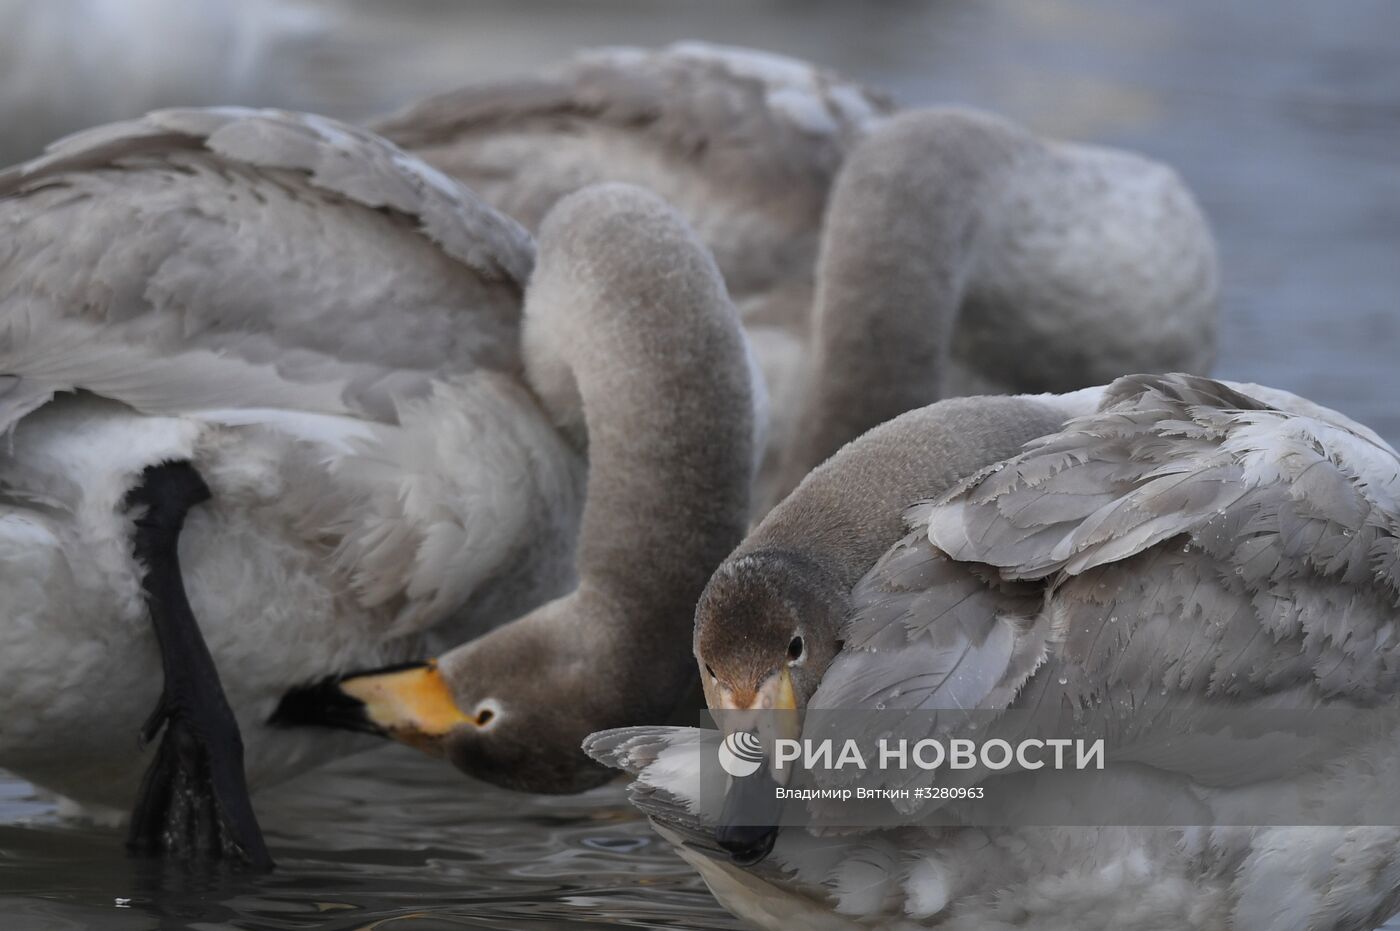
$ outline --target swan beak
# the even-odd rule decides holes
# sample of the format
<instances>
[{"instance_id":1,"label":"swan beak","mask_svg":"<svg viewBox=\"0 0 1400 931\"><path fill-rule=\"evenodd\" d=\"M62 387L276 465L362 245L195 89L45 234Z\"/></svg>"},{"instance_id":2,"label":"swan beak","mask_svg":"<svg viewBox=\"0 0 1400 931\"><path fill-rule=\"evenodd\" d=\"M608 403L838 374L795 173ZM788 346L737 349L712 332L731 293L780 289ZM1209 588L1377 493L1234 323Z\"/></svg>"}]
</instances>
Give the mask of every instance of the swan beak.
<instances>
[{"instance_id":1,"label":"swan beak","mask_svg":"<svg viewBox=\"0 0 1400 931\"><path fill-rule=\"evenodd\" d=\"M309 687L292 690L285 695L269 723L281 726L322 726L373 733L414 747L433 756L446 756L445 739L457 727L473 721L457 707L450 688L434 660L329 679Z\"/></svg>"},{"instance_id":2,"label":"swan beak","mask_svg":"<svg viewBox=\"0 0 1400 931\"><path fill-rule=\"evenodd\" d=\"M795 695L790 672L787 667L783 667L777 677L775 682L772 678L760 690L760 699L767 702L765 706L776 710L793 712L797 710Z\"/></svg>"},{"instance_id":3,"label":"swan beak","mask_svg":"<svg viewBox=\"0 0 1400 931\"><path fill-rule=\"evenodd\" d=\"M741 695L722 689L719 706L729 713L723 722L726 730L736 729L730 725L750 726L757 734L767 756L757 773L731 780L716 827L715 840L741 866L755 865L770 853L778 836L782 803L777 798L777 788L791 782L791 767L774 767L778 739L797 740L802 733L794 689L789 668L785 666L771 675L756 689ZM751 724L746 720L755 711L757 720Z\"/></svg>"},{"instance_id":4,"label":"swan beak","mask_svg":"<svg viewBox=\"0 0 1400 931\"><path fill-rule=\"evenodd\" d=\"M726 689L720 691L719 710L732 713L723 717L727 719L726 730L733 729L728 726L748 717L738 712L759 712L755 729L770 761L774 760L778 739L797 740L801 735L801 722L798 714L795 693L789 669L785 666L771 675L756 690L741 695ZM791 777L790 768L775 768L771 778L781 785L786 785Z\"/></svg>"},{"instance_id":5,"label":"swan beak","mask_svg":"<svg viewBox=\"0 0 1400 931\"><path fill-rule=\"evenodd\" d=\"M733 690L721 687L719 691L717 709L730 712L747 711L768 711L772 710L793 711L797 708L795 694L789 669L784 666L781 670L769 676L757 689Z\"/></svg>"}]
</instances>

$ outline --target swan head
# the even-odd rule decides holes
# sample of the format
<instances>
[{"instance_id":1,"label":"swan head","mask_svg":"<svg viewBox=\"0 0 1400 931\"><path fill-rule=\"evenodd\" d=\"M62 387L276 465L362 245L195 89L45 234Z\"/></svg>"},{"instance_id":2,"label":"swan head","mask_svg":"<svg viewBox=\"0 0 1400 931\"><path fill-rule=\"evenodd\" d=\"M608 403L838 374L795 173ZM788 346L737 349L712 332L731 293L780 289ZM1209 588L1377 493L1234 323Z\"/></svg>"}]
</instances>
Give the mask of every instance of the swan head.
<instances>
[{"instance_id":1,"label":"swan head","mask_svg":"<svg viewBox=\"0 0 1400 931\"><path fill-rule=\"evenodd\" d=\"M540 608L514 623L445 653L438 662L461 718L441 736L439 754L468 776L519 791L565 793L582 791L604 783L614 775L588 757L582 750L583 741L597 729L666 721L675 709L679 694L694 681L687 664L666 647L653 648L641 638L620 629L616 620L633 612L596 589L586 588Z\"/></svg>"},{"instance_id":2,"label":"swan head","mask_svg":"<svg viewBox=\"0 0 1400 931\"><path fill-rule=\"evenodd\" d=\"M596 730L665 720L676 704L676 683L690 681L688 663L667 665L666 651L654 652L615 627L625 608L597 590L585 589L547 604L524 617L446 652L437 659L356 672L287 692L271 722L279 726L328 726L368 733L400 742L450 763L469 776L512 790L545 793L574 793L600 785L614 774L581 751L583 740Z\"/></svg>"},{"instance_id":3,"label":"swan head","mask_svg":"<svg viewBox=\"0 0 1400 931\"><path fill-rule=\"evenodd\" d=\"M726 561L712 577L697 605L694 650L709 707L718 710L800 710L805 708L826 669L840 649L840 629L845 613L846 595L818 564L790 550L775 549L737 554Z\"/></svg>"},{"instance_id":4,"label":"swan head","mask_svg":"<svg viewBox=\"0 0 1400 931\"><path fill-rule=\"evenodd\" d=\"M716 840L739 864L753 864L767 855L777 839L780 804L775 802L777 784L787 781L790 774L773 766L777 741L801 736L800 710L805 708L841 646L840 635L847 600L839 585L818 563L789 549L771 548L737 554L724 562L711 578L697 606L693 646L708 706L724 731L753 730L764 747L766 758L757 773L731 781L716 830Z\"/></svg>"}]
</instances>

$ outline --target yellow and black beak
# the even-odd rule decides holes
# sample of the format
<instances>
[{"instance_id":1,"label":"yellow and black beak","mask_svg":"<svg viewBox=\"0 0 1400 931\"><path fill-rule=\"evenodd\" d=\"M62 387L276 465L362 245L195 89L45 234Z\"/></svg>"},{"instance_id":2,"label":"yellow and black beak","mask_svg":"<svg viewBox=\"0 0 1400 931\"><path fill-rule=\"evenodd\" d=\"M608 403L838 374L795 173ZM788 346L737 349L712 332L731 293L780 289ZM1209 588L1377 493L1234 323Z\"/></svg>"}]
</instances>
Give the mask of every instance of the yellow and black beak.
<instances>
[{"instance_id":1,"label":"yellow and black beak","mask_svg":"<svg viewBox=\"0 0 1400 931\"><path fill-rule=\"evenodd\" d=\"M724 731L747 730L755 734L763 748L764 759L756 772L731 779L716 826L715 841L740 865L752 865L764 859L771 851L778 837L782 803L778 800L777 789L791 781L791 769L775 767L777 740L798 739L802 733L796 697L789 667L783 666L757 686L744 689L719 688L715 709L717 720Z\"/></svg>"},{"instance_id":2,"label":"yellow and black beak","mask_svg":"<svg viewBox=\"0 0 1400 931\"><path fill-rule=\"evenodd\" d=\"M429 660L325 679L313 685L292 689L284 695L268 723L280 727L318 726L369 733L399 741L434 756L445 756L444 740L456 726L478 722L457 707L450 689L434 661Z\"/></svg>"},{"instance_id":3,"label":"yellow and black beak","mask_svg":"<svg viewBox=\"0 0 1400 931\"><path fill-rule=\"evenodd\" d=\"M726 732L736 730L753 730L759 738L770 765L775 758L776 742L781 739L794 740L801 738L801 721L790 671L785 665L754 689L738 692L721 687L715 709L717 719ZM786 785L791 777L788 769L774 769L773 777L779 784Z\"/></svg>"}]
</instances>

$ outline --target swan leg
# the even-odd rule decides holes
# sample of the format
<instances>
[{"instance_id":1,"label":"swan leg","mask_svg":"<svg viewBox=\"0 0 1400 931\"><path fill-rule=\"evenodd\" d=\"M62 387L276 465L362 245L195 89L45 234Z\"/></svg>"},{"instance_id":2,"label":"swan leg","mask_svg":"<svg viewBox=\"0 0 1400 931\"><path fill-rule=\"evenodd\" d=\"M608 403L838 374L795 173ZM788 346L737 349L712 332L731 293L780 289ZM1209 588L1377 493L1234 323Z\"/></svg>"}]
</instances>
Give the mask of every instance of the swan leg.
<instances>
[{"instance_id":1,"label":"swan leg","mask_svg":"<svg viewBox=\"0 0 1400 931\"><path fill-rule=\"evenodd\" d=\"M244 774L242 737L186 594L178 560L177 541L188 510L211 495L195 468L187 462L169 462L145 469L139 484L127 495L127 503L138 510L133 548L145 571L141 584L162 655L164 688L161 699L141 730L143 744L165 731L156 755L145 774L133 813L126 846L133 854L165 856L187 862L224 861L263 871L273 866L250 802Z\"/></svg>"}]
</instances>

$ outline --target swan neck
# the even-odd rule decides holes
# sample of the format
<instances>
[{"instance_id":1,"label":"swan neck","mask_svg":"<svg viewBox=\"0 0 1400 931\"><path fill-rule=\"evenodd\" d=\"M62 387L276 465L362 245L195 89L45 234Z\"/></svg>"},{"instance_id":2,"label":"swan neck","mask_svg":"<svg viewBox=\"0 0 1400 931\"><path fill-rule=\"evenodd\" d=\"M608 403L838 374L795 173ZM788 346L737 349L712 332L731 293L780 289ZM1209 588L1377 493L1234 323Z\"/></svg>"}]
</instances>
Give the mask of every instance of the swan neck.
<instances>
[{"instance_id":1,"label":"swan neck","mask_svg":"<svg viewBox=\"0 0 1400 931\"><path fill-rule=\"evenodd\" d=\"M958 113L926 113L895 121L858 147L838 177L827 207L819 259L810 356L810 382L793 440L784 456L783 485L786 491L846 443L882 422L941 398L954 329L978 260L978 238L996 183L1024 141L1002 124L970 119Z\"/></svg>"},{"instance_id":2,"label":"swan neck","mask_svg":"<svg viewBox=\"0 0 1400 931\"><path fill-rule=\"evenodd\" d=\"M1060 429L1067 411L1042 399L1023 397L953 398L903 415L871 430L859 443L850 444L807 476L795 493L774 508L750 534L736 555L801 543L803 557L820 566L843 591L849 592L880 556L909 532L905 520L911 506L941 496L957 482L984 467L1018 454L1024 443Z\"/></svg>"},{"instance_id":3,"label":"swan neck","mask_svg":"<svg viewBox=\"0 0 1400 931\"><path fill-rule=\"evenodd\" d=\"M568 390L555 386L539 392L557 421L567 424L576 417L586 436L588 475L577 557L579 597L609 605L599 622L623 629L630 650L666 657L689 669L688 646L695 602L713 570L744 535L753 458L753 405L745 347L738 320L708 253L688 240L683 248L663 248L647 262L597 262L576 253L549 268L550 254L544 252L527 300L526 358L531 380L567 378Z\"/></svg>"}]
</instances>

